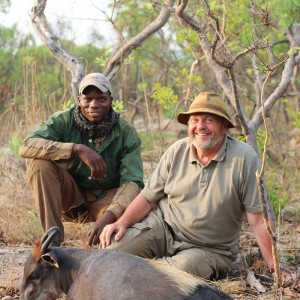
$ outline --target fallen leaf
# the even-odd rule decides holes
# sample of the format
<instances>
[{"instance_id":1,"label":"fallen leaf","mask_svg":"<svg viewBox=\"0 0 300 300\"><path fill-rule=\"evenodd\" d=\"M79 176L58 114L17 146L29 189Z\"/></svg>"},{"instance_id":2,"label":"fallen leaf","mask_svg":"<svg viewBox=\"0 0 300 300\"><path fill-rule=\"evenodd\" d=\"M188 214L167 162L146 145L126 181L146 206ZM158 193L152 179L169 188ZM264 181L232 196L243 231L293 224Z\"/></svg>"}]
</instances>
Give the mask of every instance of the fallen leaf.
<instances>
[{"instance_id":1,"label":"fallen leaf","mask_svg":"<svg viewBox=\"0 0 300 300\"><path fill-rule=\"evenodd\" d=\"M253 271L249 269L247 269L247 275L246 280L249 285L254 288L258 291L262 293L266 292L266 288L256 279Z\"/></svg>"}]
</instances>

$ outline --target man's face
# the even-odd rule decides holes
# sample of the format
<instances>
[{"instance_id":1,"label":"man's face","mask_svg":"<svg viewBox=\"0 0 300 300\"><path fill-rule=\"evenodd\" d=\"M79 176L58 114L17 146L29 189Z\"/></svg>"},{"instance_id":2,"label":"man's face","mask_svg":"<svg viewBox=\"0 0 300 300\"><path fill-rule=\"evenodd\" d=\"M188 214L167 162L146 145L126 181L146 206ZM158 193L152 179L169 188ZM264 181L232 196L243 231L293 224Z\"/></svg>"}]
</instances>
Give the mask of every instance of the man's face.
<instances>
[{"instance_id":1,"label":"man's face","mask_svg":"<svg viewBox=\"0 0 300 300\"><path fill-rule=\"evenodd\" d=\"M220 117L216 115L207 113L200 113L198 114L192 114L189 119L188 124L188 134L191 139L193 144L198 150L202 150L206 151L216 149L218 149L222 142L227 131L228 126L227 121Z\"/></svg>"},{"instance_id":2,"label":"man's face","mask_svg":"<svg viewBox=\"0 0 300 300\"><path fill-rule=\"evenodd\" d=\"M94 86L89 86L84 89L83 93L78 98L77 102L81 109L82 114L86 119L92 123L98 123L103 120L104 117L108 114L111 104L112 98L109 92L104 93Z\"/></svg>"}]
</instances>

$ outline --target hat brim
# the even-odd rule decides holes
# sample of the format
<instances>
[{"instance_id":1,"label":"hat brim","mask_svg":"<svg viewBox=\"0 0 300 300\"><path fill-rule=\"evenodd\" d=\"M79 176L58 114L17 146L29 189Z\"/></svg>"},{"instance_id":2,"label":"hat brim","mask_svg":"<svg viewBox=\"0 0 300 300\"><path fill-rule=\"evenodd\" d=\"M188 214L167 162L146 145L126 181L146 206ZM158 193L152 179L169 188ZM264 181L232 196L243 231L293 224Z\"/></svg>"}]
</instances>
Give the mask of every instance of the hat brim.
<instances>
[{"instance_id":1,"label":"hat brim","mask_svg":"<svg viewBox=\"0 0 300 300\"><path fill-rule=\"evenodd\" d=\"M85 86L82 88L81 89L79 92L81 95L87 87L92 86L97 87L101 92L106 93L108 90L110 93L110 90L106 87L104 85L93 83L94 84L89 84Z\"/></svg>"},{"instance_id":2,"label":"hat brim","mask_svg":"<svg viewBox=\"0 0 300 300\"><path fill-rule=\"evenodd\" d=\"M182 124L187 126L188 120L191 114L204 113L210 113L221 117L225 119L229 122L228 128L234 128L235 126L233 122L231 121L229 117L222 113L218 111L208 108L204 108L198 109L200 108L193 108L195 109L191 109L187 112L182 112L177 115L177 121Z\"/></svg>"}]
</instances>

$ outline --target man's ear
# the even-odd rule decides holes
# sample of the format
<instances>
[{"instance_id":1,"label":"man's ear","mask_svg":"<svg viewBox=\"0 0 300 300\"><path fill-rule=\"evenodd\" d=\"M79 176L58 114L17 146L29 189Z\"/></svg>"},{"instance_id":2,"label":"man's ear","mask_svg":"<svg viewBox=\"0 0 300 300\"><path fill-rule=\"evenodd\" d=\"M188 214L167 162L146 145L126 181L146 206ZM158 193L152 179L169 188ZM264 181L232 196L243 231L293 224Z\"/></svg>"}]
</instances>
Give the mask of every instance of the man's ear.
<instances>
[{"instance_id":1,"label":"man's ear","mask_svg":"<svg viewBox=\"0 0 300 300\"><path fill-rule=\"evenodd\" d=\"M77 98L76 104L80 106L80 94Z\"/></svg>"},{"instance_id":2,"label":"man's ear","mask_svg":"<svg viewBox=\"0 0 300 300\"><path fill-rule=\"evenodd\" d=\"M223 121L223 128L225 132L229 129L229 123L225 118Z\"/></svg>"}]
</instances>

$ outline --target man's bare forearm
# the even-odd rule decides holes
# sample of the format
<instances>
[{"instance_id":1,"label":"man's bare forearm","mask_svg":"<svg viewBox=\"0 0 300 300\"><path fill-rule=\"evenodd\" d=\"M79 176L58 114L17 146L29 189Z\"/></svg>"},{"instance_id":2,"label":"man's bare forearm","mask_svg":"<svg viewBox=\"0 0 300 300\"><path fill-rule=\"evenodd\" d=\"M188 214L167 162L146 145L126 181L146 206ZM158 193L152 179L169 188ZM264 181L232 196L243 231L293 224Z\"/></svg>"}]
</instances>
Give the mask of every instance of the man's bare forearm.
<instances>
[{"instance_id":1,"label":"man's bare forearm","mask_svg":"<svg viewBox=\"0 0 300 300\"><path fill-rule=\"evenodd\" d=\"M153 208L154 204L150 203L147 199L140 194L129 204L129 205L122 216L120 218L117 222L119 222L123 224L127 227L128 227L136 223L141 221Z\"/></svg>"}]
</instances>

